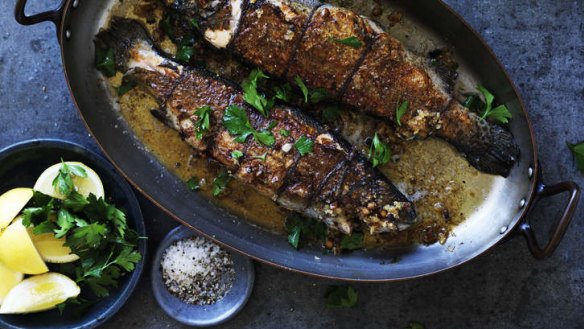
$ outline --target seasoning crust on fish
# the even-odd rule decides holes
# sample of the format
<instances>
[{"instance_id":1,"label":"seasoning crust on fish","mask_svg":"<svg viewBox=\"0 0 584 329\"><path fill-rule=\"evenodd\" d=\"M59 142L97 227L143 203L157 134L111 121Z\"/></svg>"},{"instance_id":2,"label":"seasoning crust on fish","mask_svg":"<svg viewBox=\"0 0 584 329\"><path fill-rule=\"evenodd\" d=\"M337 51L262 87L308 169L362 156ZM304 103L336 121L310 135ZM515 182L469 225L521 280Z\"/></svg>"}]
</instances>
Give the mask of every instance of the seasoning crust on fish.
<instances>
[{"instance_id":1,"label":"seasoning crust on fish","mask_svg":"<svg viewBox=\"0 0 584 329\"><path fill-rule=\"evenodd\" d=\"M331 98L357 111L377 116L394 123L399 136L407 139L434 136L444 139L458 149L474 167L488 173L507 176L519 157L519 150L510 132L495 124L487 122L461 105L451 96L449 86L424 64L423 60L407 51L400 42L381 29L375 22L348 9L327 5L308 6L287 0L229 0L217 1L195 0L166 0L168 7L183 15L201 20L201 33L206 41L218 49L227 49L238 56L245 62L258 67L272 75L292 81L299 78L310 88L323 88ZM396 108L406 101L409 105L403 116L398 120L396 114Z\"/></svg>"},{"instance_id":2,"label":"seasoning crust on fish","mask_svg":"<svg viewBox=\"0 0 584 329\"><path fill-rule=\"evenodd\" d=\"M275 105L267 117L245 104L240 87L203 69L186 67L173 62L157 51L143 27L135 21L115 18L108 29L100 32L96 37L96 46L110 48L114 51L117 70L123 72L125 81L133 81L153 95L161 106L152 112L171 127L178 131L186 142L201 154L221 163L237 178L284 207L323 221L330 227L349 235L355 228L366 230L373 234L399 231L407 228L416 221L413 205L376 169L357 151L313 120L296 109L279 104ZM236 111L246 117L254 131L268 133L274 138L270 146L259 140L252 134L242 140L230 132L224 123L226 111ZM202 135L197 125L201 118L197 114L197 109L210 106L209 128ZM295 144L303 138L312 141L312 151L304 154L298 151ZM241 151L242 157L234 158L233 151ZM285 129L289 134L280 134Z\"/></svg>"}]
</instances>

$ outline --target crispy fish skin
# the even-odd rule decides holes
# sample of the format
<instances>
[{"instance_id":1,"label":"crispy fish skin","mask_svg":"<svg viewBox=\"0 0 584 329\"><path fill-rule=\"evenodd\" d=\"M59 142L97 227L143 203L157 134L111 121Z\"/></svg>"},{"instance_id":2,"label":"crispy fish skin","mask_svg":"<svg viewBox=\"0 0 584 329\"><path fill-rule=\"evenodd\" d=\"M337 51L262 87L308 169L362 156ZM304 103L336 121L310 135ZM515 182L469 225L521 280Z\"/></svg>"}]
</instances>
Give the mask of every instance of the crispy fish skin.
<instances>
[{"instance_id":1,"label":"crispy fish skin","mask_svg":"<svg viewBox=\"0 0 584 329\"><path fill-rule=\"evenodd\" d=\"M200 153L224 165L239 179L284 207L323 221L330 227L348 235L356 228L366 229L373 234L404 230L417 220L413 205L383 176L357 152L313 120L295 109L277 104L267 118L244 103L241 88L202 69L186 68L159 55L142 26L137 22L126 19L114 19L109 29L100 32L96 37L96 46L114 48L117 69L125 74L124 79L134 81L151 93L160 102L160 108L156 113L170 126L178 131L186 142ZM242 143L237 142L222 124L224 113L229 106L236 106L244 110L253 128L258 131L270 129L275 141L272 146L266 146L250 136ZM199 140L196 135L197 109L204 106L211 106L210 128ZM293 144L302 136L313 141L313 150L302 157ZM238 159L232 159L232 150L240 150L244 155ZM289 136L284 136L279 133L282 128L290 132Z\"/></svg>"},{"instance_id":2,"label":"crispy fish skin","mask_svg":"<svg viewBox=\"0 0 584 329\"><path fill-rule=\"evenodd\" d=\"M262 0L257 2L253 0L232 0L225 3L229 10L220 10L221 4L217 4L213 9L205 8L208 12L217 12L209 16L225 17L225 12L237 13L230 18L231 35L220 43L207 37L208 29L204 31L204 38L216 47L229 49L247 62L277 76L293 81L298 75L309 88L324 88L332 98L357 111L381 117L394 124L399 135L405 139L435 136L444 139L457 148L475 168L488 173L507 176L520 156L519 150L511 133L497 125L489 123L460 105L450 94L448 83L443 82L422 60L405 50L399 41L389 35L370 19L359 15L348 9L328 5L306 6L287 0ZM353 36L362 44L357 48L335 42ZM397 123L396 108L406 100L409 104L407 110ZM304 24L300 40L285 40L292 30L296 39L300 22ZM289 9L302 17L296 21L287 20ZM178 8L177 1L166 0ZM223 27L217 26L210 31L218 31ZM242 10L233 10L238 5Z\"/></svg>"}]
</instances>

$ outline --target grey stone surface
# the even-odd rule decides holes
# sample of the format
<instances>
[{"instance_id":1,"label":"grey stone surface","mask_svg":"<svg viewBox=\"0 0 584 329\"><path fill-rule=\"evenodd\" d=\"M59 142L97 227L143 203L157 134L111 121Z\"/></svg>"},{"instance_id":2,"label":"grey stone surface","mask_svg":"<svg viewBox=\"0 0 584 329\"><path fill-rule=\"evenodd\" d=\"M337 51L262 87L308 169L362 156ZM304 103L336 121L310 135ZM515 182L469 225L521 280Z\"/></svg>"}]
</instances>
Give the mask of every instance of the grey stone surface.
<instances>
[{"instance_id":1,"label":"grey stone surface","mask_svg":"<svg viewBox=\"0 0 584 329\"><path fill-rule=\"evenodd\" d=\"M255 290L246 308L234 319L220 328L404 328L410 320L421 321L428 328L584 328L584 207L580 206L575 219L559 248L551 258L541 261L532 259L522 238L518 237L496 247L488 253L458 268L433 276L406 282L375 284L355 284L360 299L357 307L345 310L326 309L323 297L326 287L333 282L283 271L266 265L258 264ZM547 182L574 180L584 187L584 176L577 171L565 143L584 139L584 5L582 1L538 1L528 0L506 1L479 1L447 0L490 44L518 86L524 98L534 126ZM54 29L49 23L25 28L16 24L13 18L14 1L0 1L0 148L25 139L40 137L56 137L76 141L97 150L96 145L87 132L70 98L62 72L58 44L54 36ZM159 308L151 292L148 273L145 274L130 301L114 318L105 324L105 328L156 328L181 327ZM141 197L150 238L149 245L152 251L166 232L177 224ZM565 198L558 197L541 203L531 218L545 234ZM32 1L31 11L47 8L39 1Z\"/></svg>"}]
</instances>

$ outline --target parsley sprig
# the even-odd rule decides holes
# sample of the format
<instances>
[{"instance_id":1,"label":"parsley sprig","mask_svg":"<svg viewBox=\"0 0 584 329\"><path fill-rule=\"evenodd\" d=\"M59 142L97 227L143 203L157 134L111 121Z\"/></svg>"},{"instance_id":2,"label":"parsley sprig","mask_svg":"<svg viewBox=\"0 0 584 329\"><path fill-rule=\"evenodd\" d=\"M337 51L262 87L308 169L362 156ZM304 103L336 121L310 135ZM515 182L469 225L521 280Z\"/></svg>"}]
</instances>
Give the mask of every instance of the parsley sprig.
<instances>
[{"instance_id":1,"label":"parsley sprig","mask_svg":"<svg viewBox=\"0 0 584 329\"><path fill-rule=\"evenodd\" d=\"M65 244L81 259L74 264L70 272L65 274L72 276L82 289L87 286L97 298L101 298L109 295L109 289L117 286L120 278L127 273L133 271L137 263L141 260L141 256L137 249L138 234L128 227L126 215L121 209L92 194L85 197L76 192L73 183L73 176L85 177L86 173L81 167L63 162L57 176L53 182L53 186L64 198L56 199L42 193L35 191L31 200L23 211L23 225L28 226L33 226L33 234L52 233L58 238L65 238ZM72 303L79 303L79 300L73 300Z\"/></svg>"},{"instance_id":2,"label":"parsley sprig","mask_svg":"<svg viewBox=\"0 0 584 329\"><path fill-rule=\"evenodd\" d=\"M243 93L243 97L245 101L259 111L264 117L268 117L270 109L272 108L275 102L274 99L269 99L262 93L258 92L258 81L262 79L269 79L269 76L265 75L262 70L255 68L257 69L252 70L248 78L242 83ZM284 97L282 93L279 97Z\"/></svg>"},{"instance_id":3,"label":"parsley sprig","mask_svg":"<svg viewBox=\"0 0 584 329\"><path fill-rule=\"evenodd\" d=\"M294 145L297 150L300 154L302 156L303 156L313 151L313 141L309 138L305 137L307 136L302 135L295 143Z\"/></svg>"},{"instance_id":4,"label":"parsley sprig","mask_svg":"<svg viewBox=\"0 0 584 329\"><path fill-rule=\"evenodd\" d=\"M399 127L400 126L401 128L401 119L406 112L407 112L409 104L408 100L404 101L397 107L396 108L396 121Z\"/></svg>"},{"instance_id":5,"label":"parsley sprig","mask_svg":"<svg viewBox=\"0 0 584 329\"><path fill-rule=\"evenodd\" d=\"M207 105L200 107L194 112L197 117L195 124L196 134L196 138L200 140L203 136L205 132L209 130L210 126L210 115L212 111L211 107Z\"/></svg>"},{"instance_id":6,"label":"parsley sprig","mask_svg":"<svg viewBox=\"0 0 584 329\"><path fill-rule=\"evenodd\" d=\"M213 191L212 189L213 196L217 197L217 196L221 195L229 183L231 181L232 177L230 173L224 170L220 172L218 176L213 180Z\"/></svg>"},{"instance_id":7,"label":"parsley sprig","mask_svg":"<svg viewBox=\"0 0 584 329\"><path fill-rule=\"evenodd\" d=\"M297 249L300 247L302 242L309 241L319 241L324 243L327 232L327 226L322 222L311 219L304 218L296 213L292 213L286 218L285 225L285 229L288 233L288 241L293 248Z\"/></svg>"},{"instance_id":8,"label":"parsley sprig","mask_svg":"<svg viewBox=\"0 0 584 329\"><path fill-rule=\"evenodd\" d=\"M391 157L391 151L388 145L382 142L379 137L377 133L375 133L369 151L368 156L371 161L374 168L379 165L383 165L389 162Z\"/></svg>"},{"instance_id":9,"label":"parsley sprig","mask_svg":"<svg viewBox=\"0 0 584 329\"><path fill-rule=\"evenodd\" d=\"M223 125L228 130L231 135L237 136L236 141L242 143L251 135L259 142L270 147L275 143L275 139L272 133L269 129L258 131L253 128L244 109L235 105L231 105L226 108L223 117Z\"/></svg>"},{"instance_id":10,"label":"parsley sprig","mask_svg":"<svg viewBox=\"0 0 584 329\"><path fill-rule=\"evenodd\" d=\"M478 86L477 88L483 95L485 99L485 105L484 110L480 118L484 120L488 118L498 121L502 123L508 123L510 118L512 118L511 114L505 105L500 105L494 108L492 107L495 98L494 95L482 86Z\"/></svg>"},{"instance_id":11,"label":"parsley sprig","mask_svg":"<svg viewBox=\"0 0 584 329\"><path fill-rule=\"evenodd\" d=\"M301 78L297 75L294 79L295 82L304 97L304 102L306 103L310 102L315 104L321 102L329 97L328 92L323 88L317 88L310 91Z\"/></svg>"}]
</instances>

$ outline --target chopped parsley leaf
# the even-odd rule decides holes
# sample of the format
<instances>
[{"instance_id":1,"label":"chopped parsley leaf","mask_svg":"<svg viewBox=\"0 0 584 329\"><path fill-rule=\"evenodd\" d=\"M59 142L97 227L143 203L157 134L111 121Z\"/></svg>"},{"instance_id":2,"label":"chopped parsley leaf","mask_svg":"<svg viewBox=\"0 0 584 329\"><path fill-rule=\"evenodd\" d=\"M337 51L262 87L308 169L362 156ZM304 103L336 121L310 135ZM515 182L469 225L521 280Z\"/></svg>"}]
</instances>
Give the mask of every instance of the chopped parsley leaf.
<instances>
[{"instance_id":1,"label":"chopped parsley leaf","mask_svg":"<svg viewBox=\"0 0 584 329\"><path fill-rule=\"evenodd\" d=\"M177 46L177 50L175 56L176 59L183 62L187 63L190 62L191 58L194 54L194 51L193 44L188 42L186 43L181 43Z\"/></svg>"},{"instance_id":2,"label":"chopped parsley leaf","mask_svg":"<svg viewBox=\"0 0 584 329\"><path fill-rule=\"evenodd\" d=\"M242 143L244 142L249 135L253 135L256 140L265 145L271 146L275 143L275 139L271 131L267 130L257 131L251 126L245 110L235 105L229 105L225 111L223 117L223 125L228 130L231 135L237 136L236 141Z\"/></svg>"},{"instance_id":3,"label":"chopped parsley leaf","mask_svg":"<svg viewBox=\"0 0 584 329\"><path fill-rule=\"evenodd\" d=\"M281 136L286 137L290 136L290 131L285 129L280 129L279 133L280 133Z\"/></svg>"},{"instance_id":4,"label":"chopped parsley leaf","mask_svg":"<svg viewBox=\"0 0 584 329\"><path fill-rule=\"evenodd\" d=\"M356 290L352 286L346 285L337 285L333 286L329 286L325 294L326 302L326 307L337 308L348 308L352 307L356 305L358 300L358 294Z\"/></svg>"},{"instance_id":5,"label":"chopped parsley leaf","mask_svg":"<svg viewBox=\"0 0 584 329\"><path fill-rule=\"evenodd\" d=\"M276 86L273 88L274 94L275 92L274 99L279 99L285 102L286 102L290 101L290 97L292 89L291 85L288 83L286 83L281 86Z\"/></svg>"},{"instance_id":6,"label":"chopped parsley leaf","mask_svg":"<svg viewBox=\"0 0 584 329\"><path fill-rule=\"evenodd\" d=\"M212 111L212 107L206 105L199 108L194 112L197 117L197 121L195 122L196 136L198 140L202 139L205 132L209 130L210 126L210 115Z\"/></svg>"},{"instance_id":7,"label":"chopped parsley leaf","mask_svg":"<svg viewBox=\"0 0 584 329\"><path fill-rule=\"evenodd\" d=\"M264 94L258 92L258 81L262 79L266 79L270 78L261 71L262 70L256 68L250 72L249 77L242 83L243 93L243 97L246 102L253 107L259 111L264 117L268 117L269 111L274 105L274 100L266 98Z\"/></svg>"},{"instance_id":8,"label":"chopped parsley leaf","mask_svg":"<svg viewBox=\"0 0 584 329\"><path fill-rule=\"evenodd\" d=\"M312 240L323 242L326 240L327 226L323 222L305 218L296 213L292 213L286 218L285 225L285 229L288 234L288 241L295 249L299 249L301 241Z\"/></svg>"},{"instance_id":9,"label":"chopped parsley leaf","mask_svg":"<svg viewBox=\"0 0 584 329\"><path fill-rule=\"evenodd\" d=\"M485 99L485 105L483 113L480 118L484 120L488 118L498 121L502 123L508 123L510 118L512 118L511 114L505 105L500 105L492 109L492 107L494 100L494 95L485 88L481 86L476 87L483 95Z\"/></svg>"},{"instance_id":10,"label":"chopped parsley leaf","mask_svg":"<svg viewBox=\"0 0 584 329\"><path fill-rule=\"evenodd\" d=\"M107 77L113 77L116 73L115 61L115 57L113 49L109 48L105 49L100 47L96 47L95 52L96 68L100 71Z\"/></svg>"},{"instance_id":11,"label":"chopped parsley leaf","mask_svg":"<svg viewBox=\"0 0 584 329\"><path fill-rule=\"evenodd\" d=\"M303 156L313 151L313 141L305 136L303 134L295 143L294 145L296 149L297 149L301 156Z\"/></svg>"},{"instance_id":12,"label":"chopped parsley leaf","mask_svg":"<svg viewBox=\"0 0 584 329\"><path fill-rule=\"evenodd\" d=\"M396 108L396 121L399 127L400 126L401 128L401 119L408 109L409 103L406 99L406 101L402 102L400 106Z\"/></svg>"},{"instance_id":13,"label":"chopped parsley leaf","mask_svg":"<svg viewBox=\"0 0 584 329\"><path fill-rule=\"evenodd\" d=\"M584 172L584 141L582 141L576 144L567 143L567 145L572 153L576 161L577 167L583 174Z\"/></svg>"},{"instance_id":14,"label":"chopped parsley leaf","mask_svg":"<svg viewBox=\"0 0 584 329\"><path fill-rule=\"evenodd\" d=\"M235 150L231 152L231 156L232 158L237 160L238 159L242 157L243 156L243 152L242 152L238 150Z\"/></svg>"},{"instance_id":15,"label":"chopped parsley leaf","mask_svg":"<svg viewBox=\"0 0 584 329\"><path fill-rule=\"evenodd\" d=\"M380 140L378 134L375 132L368 155L368 156L371 161L374 168L379 165L383 165L389 162L391 157L391 151L388 146Z\"/></svg>"},{"instance_id":16,"label":"chopped parsley leaf","mask_svg":"<svg viewBox=\"0 0 584 329\"><path fill-rule=\"evenodd\" d=\"M193 176L186 182L187 187L192 191L199 190L201 186L200 184L200 180L197 177Z\"/></svg>"},{"instance_id":17,"label":"chopped parsley leaf","mask_svg":"<svg viewBox=\"0 0 584 329\"><path fill-rule=\"evenodd\" d=\"M200 25L197 19L194 18L190 20L190 24L195 28L198 30L200 29Z\"/></svg>"},{"instance_id":18,"label":"chopped parsley leaf","mask_svg":"<svg viewBox=\"0 0 584 329\"><path fill-rule=\"evenodd\" d=\"M309 92L308 89L300 77L298 75L296 76L295 76L294 80L301 91L304 97L305 104L306 103L308 103Z\"/></svg>"},{"instance_id":19,"label":"chopped parsley leaf","mask_svg":"<svg viewBox=\"0 0 584 329\"><path fill-rule=\"evenodd\" d=\"M137 85L135 81L130 81L132 80L128 81L123 81L123 82L120 86L116 88L118 97L120 97L127 93L127 92L131 90Z\"/></svg>"},{"instance_id":20,"label":"chopped parsley leaf","mask_svg":"<svg viewBox=\"0 0 584 329\"><path fill-rule=\"evenodd\" d=\"M342 39L333 39L334 42L341 44L357 49L361 48L363 44L362 43L356 36L352 36Z\"/></svg>"},{"instance_id":21,"label":"chopped parsley leaf","mask_svg":"<svg viewBox=\"0 0 584 329\"><path fill-rule=\"evenodd\" d=\"M219 196L224 190L225 189L232 178L230 174L226 171L222 171L213 181L213 188L212 192L215 197Z\"/></svg>"}]
</instances>

